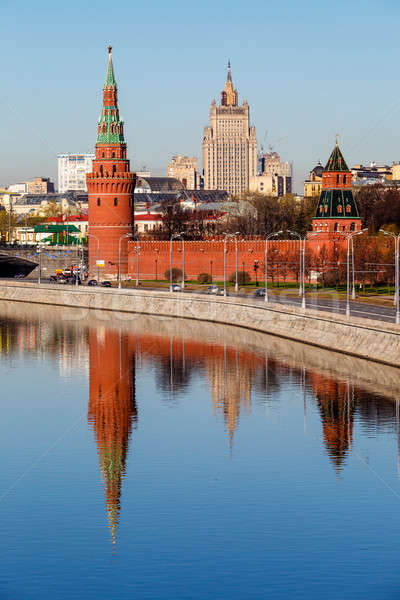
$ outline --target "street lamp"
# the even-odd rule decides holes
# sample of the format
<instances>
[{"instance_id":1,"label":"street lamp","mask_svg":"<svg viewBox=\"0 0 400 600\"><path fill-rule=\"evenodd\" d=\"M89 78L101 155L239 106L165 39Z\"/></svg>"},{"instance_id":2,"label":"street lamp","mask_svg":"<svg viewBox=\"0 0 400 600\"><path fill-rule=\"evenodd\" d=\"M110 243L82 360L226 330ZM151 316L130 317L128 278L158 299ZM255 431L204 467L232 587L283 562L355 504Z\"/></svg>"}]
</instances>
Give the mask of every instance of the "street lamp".
<instances>
[{"instance_id":1,"label":"street lamp","mask_svg":"<svg viewBox=\"0 0 400 600\"><path fill-rule=\"evenodd\" d=\"M122 288L121 273L121 243L122 239L130 237L132 237L132 233L129 232L124 234L119 238L119 244L118 263L118 288L120 289Z\"/></svg>"},{"instance_id":2,"label":"street lamp","mask_svg":"<svg viewBox=\"0 0 400 600\"><path fill-rule=\"evenodd\" d=\"M349 317L350 315L350 241L353 248L353 237L364 233L369 230L366 227L365 229L355 232L348 234L347 239L347 274L346 297L346 316ZM353 276L354 274L354 260L353 262ZM354 256L354 247L353 249L353 258ZM354 295L355 297L355 292Z\"/></svg>"},{"instance_id":3,"label":"street lamp","mask_svg":"<svg viewBox=\"0 0 400 600\"><path fill-rule=\"evenodd\" d=\"M297 237L299 240L299 296L303 295L302 294L302 242L302 238L300 234L291 230L287 230L287 233Z\"/></svg>"},{"instance_id":4,"label":"street lamp","mask_svg":"<svg viewBox=\"0 0 400 600\"><path fill-rule=\"evenodd\" d=\"M224 290L224 296L228 295L227 294L226 289L226 256L227 252L226 243L229 238L234 238L235 242L235 292L238 292L238 255L237 236L239 232L234 233L224 233Z\"/></svg>"},{"instance_id":5,"label":"street lamp","mask_svg":"<svg viewBox=\"0 0 400 600\"><path fill-rule=\"evenodd\" d=\"M99 269L100 249L100 245L99 238L93 234L89 232L88 233L87 235L93 238L97 241L97 279L99 282L100 278Z\"/></svg>"},{"instance_id":6,"label":"street lamp","mask_svg":"<svg viewBox=\"0 0 400 600\"><path fill-rule=\"evenodd\" d=\"M136 285L137 288L139 285L139 259L141 247L139 243L139 237L135 235L135 239L138 245L135 246L134 249L136 251L136 255L137 261L136 259L137 264Z\"/></svg>"},{"instance_id":7,"label":"street lamp","mask_svg":"<svg viewBox=\"0 0 400 600\"><path fill-rule=\"evenodd\" d=\"M185 284L185 274L184 269L185 265L184 246L183 232L180 233L174 234L173 234L170 239L170 292L173 292L172 287L173 283L172 278L172 243L174 239L176 239L180 238L182 242L182 289L184 288Z\"/></svg>"},{"instance_id":8,"label":"street lamp","mask_svg":"<svg viewBox=\"0 0 400 600\"><path fill-rule=\"evenodd\" d=\"M39 245L37 248L37 252L39 256L39 267L38 280L38 284L41 284L41 253L42 249Z\"/></svg>"},{"instance_id":9,"label":"street lamp","mask_svg":"<svg viewBox=\"0 0 400 600\"><path fill-rule=\"evenodd\" d=\"M269 302L268 293L268 242L272 237L277 236L283 233L283 231L279 231L270 234L266 236L265 245L265 294L264 298L265 302Z\"/></svg>"},{"instance_id":10,"label":"street lamp","mask_svg":"<svg viewBox=\"0 0 400 600\"><path fill-rule=\"evenodd\" d=\"M380 232L391 237L395 239L395 293L396 315L395 320L396 324L400 324L400 311L399 288L399 278L400 266L399 262L400 248L400 234L396 234L380 229Z\"/></svg>"}]
</instances>

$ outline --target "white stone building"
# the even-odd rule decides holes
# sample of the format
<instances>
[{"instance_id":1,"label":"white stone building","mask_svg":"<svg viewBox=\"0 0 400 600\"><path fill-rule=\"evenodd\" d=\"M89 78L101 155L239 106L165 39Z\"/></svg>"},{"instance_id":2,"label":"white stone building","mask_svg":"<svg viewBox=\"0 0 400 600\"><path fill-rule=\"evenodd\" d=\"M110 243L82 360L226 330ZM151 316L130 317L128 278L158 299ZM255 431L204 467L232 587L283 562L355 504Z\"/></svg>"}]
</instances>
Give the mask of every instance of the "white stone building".
<instances>
[{"instance_id":1,"label":"white stone building","mask_svg":"<svg viewBox=\"0 0 400 600\"><path fill-rule=\"evenodd\" d=\"M67 191L87 191L86 182L86 174L92 171L92 162L95 156L94 154L90 153L84 154L61 154L57 156L58 160L58 192L63 193Z\"/></svg>"},{"instance_id":2,"label":"white stone building","mask_svg":"<svg viewBox=\"0 0 400 600\"><path fill-rule=\"evenodd\" d=\"M203 145L203 157L204 189L214 189L225 190L232 194L239 194L249 189L250 177L257 175L257 145L255 127L250 125L250 115L248 102L244 101L242 106L238 106L238 93L233 84L231 74L230 64L228 62L228 74L224 89L221 94L221 103L219 107L213 99L210 108L210 125L204 128Z\"/></svg>"}]
</instances>

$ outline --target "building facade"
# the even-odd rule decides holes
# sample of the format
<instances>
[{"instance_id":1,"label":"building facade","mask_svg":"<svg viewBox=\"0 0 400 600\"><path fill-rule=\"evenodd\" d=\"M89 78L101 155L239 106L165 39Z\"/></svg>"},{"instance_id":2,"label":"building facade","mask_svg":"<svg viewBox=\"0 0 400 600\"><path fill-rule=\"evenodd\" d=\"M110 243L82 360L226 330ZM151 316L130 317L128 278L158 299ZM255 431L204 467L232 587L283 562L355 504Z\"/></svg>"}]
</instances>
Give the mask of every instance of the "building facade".
<instances>
[{"instance_id":1,"label":"building facade","mask_svg":"<svg viewBox=\"0 0 400 600\"><path fill-rule=\"evenodd\" d=\"M92 162L96 155L89 153L85 154L60 154L57 156L58 162L58 192L63 193L69 191L87 191L86 178L86 174L92 171Z\"/></svg>"},{"instance_id":2,"label":"building facade","mask_svg":"<svg viewBox=\"0 0 400 600\"><path fill-rule=\"evenodd\" d=\"M312 222L312 227L314 234L317 233L322 237L330 237L336 234L346 234L355 231L361 230L361 220L352 190L352 175L345 161L336 140L335 147L325 167L322 172L322 190L320 195L315 217Z\"/></svg>"},{"instance_id":3,"label":"building facade","mask_svg":"<svg viewBox=\"0 0 400 600\"><path fill-rule=\"evenodd\" d=\"M168 165L168 176L180 180L186 189L194 190L201 189L202 185L202 178L198 170L198 159L195 157L189 157L181 155L174 155L172 160Z\"/></svg>"},{"instance_id":4,"label":"building facade","mask_svg":"<svg viewBox=\"0 0 400 600\"><path fill-rule=\"evenodd\" d=\"M245 99L242 106L238 106L238 93L233 84L230 66L228 62L228 73L224 89L221 94L221 102L219 107L213 99L210 108L210 124L204 129L203 142L203 162L204 188L225 190L232 194L240 194L249 189L250 177L257 175L257 144L255 127L250 125L250 112L248 103Z\"/></svg>"},{"instance_id":5,"label":"building facade","mask_svg":"<svg viewBox=\"0 0 400 600\"><path fill-rule=\"evenodd\" d=\"M134 234L133 223L133 196L136 180L136 174L130 171L130 164L127 158L127 149L124 137L124 126L119 114L117 96L117 87L114 72L110 45L106 78L103 88L103 108L98 124L98 133L92 173L87 173L89 238L89 271L93 273L97 270L97 259L104 261L103 275L110 276L115 276L119 273L125 274L127 267L127 239Z\"/></svg>"},{"instance_id":6,"label":"building facade","mask_svg":"<svg viewBox=\"0 0 400 600\"><path fill-rule=\"evenodd\" d=\"M304 197L319 197L322 190L322 178L323 168L322 164L319 162L310 173L309 179L304 181Z\"/></svg>"}]
</instances>

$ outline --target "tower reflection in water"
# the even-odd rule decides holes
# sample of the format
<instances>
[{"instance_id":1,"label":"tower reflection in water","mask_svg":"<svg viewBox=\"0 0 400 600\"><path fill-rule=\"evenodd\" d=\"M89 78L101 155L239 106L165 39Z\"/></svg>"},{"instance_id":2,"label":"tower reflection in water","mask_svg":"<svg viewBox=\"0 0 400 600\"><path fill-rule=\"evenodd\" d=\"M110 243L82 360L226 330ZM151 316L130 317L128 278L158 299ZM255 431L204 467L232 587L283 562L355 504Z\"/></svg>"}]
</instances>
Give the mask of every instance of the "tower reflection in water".
<instances>
[{"instance_id":1,"label":"tower reflection in water","mask_svg":"<svg viewBox=\"0 0 400 600\"><path fill-rule=\"evenodd\" d=\"M130 346L128 336L122 335L120 331L115 331L108 329L92 329L89 334L90 361L90 391L89 396L88 419L94 430L98 449L100 467L104 483L107 510L112 542L116 543L116 533L119 520L121 487L125 472L129 440L132 427L136 427L137 413L135 394L135 347Z\"/></svg>"},{"instance_id":2,"label":"tower reflection in water","mask_svg":"<svg viewBox=\"0 0 400 600\"><path fill-rule=\"evenodd\" d=\"M112 542L115 544L120 511L120 499L131 433L137 423L137 411L135 389L135 365L148 364L153 370L156 386L161 392L161 397L173 402L184 401L185 394L189 393L195 376L208 384L209 393L204 394L205 403L212 406L216 417L222 420L231 449L241 418L250 413L253 401L275 407L287 397L283 393L291 385L304 396L305 419L309 407L317 407L321 420L323 445L337 473L342 470L352 446L355 426L375 435L391 432L398 438L397 461L400 454L400 421L399 402L393 402L393 393L377 394L366 387L356 386L314 368L308 369L301 362L294 364L279 358L266 347L263 354L244 348L235 348L223 343L215 344L185 337L181 335L156 335L145 332L138 333L98 326L89 329L58 322L53 323L30 317L25 319L0 319L0 353L4 361L16 355L29 355L33 360L58 362L61 377L68 378L78 369L85 370L89 366L90 390L88 418L96 439Z\"/></svg>"}]
</instances>

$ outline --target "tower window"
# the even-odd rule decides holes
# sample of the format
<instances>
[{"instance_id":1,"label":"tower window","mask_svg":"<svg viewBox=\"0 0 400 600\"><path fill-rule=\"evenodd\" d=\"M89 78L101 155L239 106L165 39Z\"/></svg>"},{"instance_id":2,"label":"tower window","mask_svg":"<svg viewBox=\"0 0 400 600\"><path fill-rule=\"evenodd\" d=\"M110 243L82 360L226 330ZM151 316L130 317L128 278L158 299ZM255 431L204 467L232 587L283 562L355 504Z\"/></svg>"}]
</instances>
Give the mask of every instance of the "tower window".
<instances>
[{"instance_id":1,"label":"tower window","mask_svg":"<svg viewBox=\"0 0 400 600\"><path fill-rule=\"evenodd\" d=\"M334 226L334 230L335 232L338 231L339 224L337 223L335 223Z\"/></svg>"},{"instance_id":2,"label":"tower window","mask_svg":"<svg viewBox=\"0 0 400 600\"><path fill-rule=\"evenodd\" d=\"M346 184L347 180L347 176L345 174L343 177L343 184Z\"/></svg>"},{"instance_id":3,"label":"tower window","mask_svg":"<svg viewBox=\"0 0 400 600\"><path fill-rule=\"evenodd\" d=\"M115 152L112 153L112 158L115 158Z\"/></svg>"},{"instance_id":4,"label":"tower window","mask_svg":"<svg viewBox=\"0 0 400 600\"><path fill-rule=\"evenodd\" d=\"M117 206L118 204L118 198L114 198L114 206Z\"/></svg>"},{"instance_id":5,"label":"tower window","mask_svg":"<svg viewBox=\"0 0 400 600\"><path fill-rule=\"evenodd\" d=\"M350 231L354 231L355 229L355 224L353 221L350 226Z\"/></svg>"},{"instance_id":6,"label":"tower window","mask_svg":"<svg viewBox=\"0 0 400 600\"><path fill-rule=\"evenodd\" d=\"M101 200L99 197L97 200L97 206L100 206L101 204Z\"/></svg>"},{"instance_id":7,"label":"tower window","mask_svg":"<svg viewBox=\"0 0 400 600\"><path fill-rule=\"evenodd\" d=\"M339 184L339 180L340 178L339 174L337 174L336 179L336 184L338 185Z\"/></svg>"},{"instance_id":8,"label":"tower window","mask_svg":"<svg viewBox=\"0 0 400 600\"><path fill-rule=\"evenodd\" d=\"M113 169L112 172L114 176L116 173L116 165L113 165Z\"/></svg>"}]
</instances>

